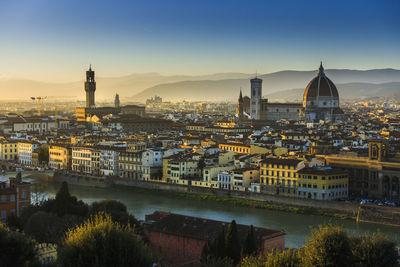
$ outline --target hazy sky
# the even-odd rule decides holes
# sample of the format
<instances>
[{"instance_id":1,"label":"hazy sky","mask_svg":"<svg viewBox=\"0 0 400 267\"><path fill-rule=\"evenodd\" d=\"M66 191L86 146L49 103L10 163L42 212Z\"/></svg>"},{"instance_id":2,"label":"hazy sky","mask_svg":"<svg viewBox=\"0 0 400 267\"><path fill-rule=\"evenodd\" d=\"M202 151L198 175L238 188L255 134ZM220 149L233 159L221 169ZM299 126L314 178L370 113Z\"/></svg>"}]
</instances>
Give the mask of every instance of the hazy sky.
<instances>
[{"instance_id":1,"label":"hazy sky","mask_svg":"<svg viewBox=\"0 0 400 267\"><path fill-rule=\"evenodd\" d=\"M293 1L219 0L158 0L129 1L47 0L0 0L0 78L24 78L49 81L73 81L83 79L85 70L91 62L99 76L118 76L132 73L157 72L164 74L202 74L220 72L266 73L285 69L308 70L317 68L322 59L326 68L368 69L373 68L400 68L400 1L371 0L349 1L297 0Z\"/></svg>"}]
</instances>

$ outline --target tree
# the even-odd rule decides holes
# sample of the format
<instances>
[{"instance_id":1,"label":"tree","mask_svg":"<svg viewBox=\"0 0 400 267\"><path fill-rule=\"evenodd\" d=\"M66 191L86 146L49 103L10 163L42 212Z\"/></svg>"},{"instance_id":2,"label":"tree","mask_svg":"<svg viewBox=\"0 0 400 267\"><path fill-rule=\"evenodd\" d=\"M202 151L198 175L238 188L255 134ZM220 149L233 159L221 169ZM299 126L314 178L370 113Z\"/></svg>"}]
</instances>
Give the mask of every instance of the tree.
<instances>
[{"instance_id":1,"label":"tree","mask_svg":"<svg viewBox=\"0 0 400 267\"><path fill-rule=\"evenodd\" d=\"M201 177L203 174L203 170L206 165L205 162L204 158L202 158L198 161L197 168L198 166L198 170L199 168L201 172Z\"/></svg>"},{"instance_id":2,"label":"tree","mask_svg":"<svg viewBox=\"0 0 400 267\"><path fill-rule=\"evenodd\" d=\"M233 220L229 225L227 232L225 241L226 253L227 257L231 258L233 262L234 265L238 264L240 260L241 256L241 247L236 224L235 220Z\"/></svg>"},{"instance_id":3,"label":"tree","mask_svg":"<svg viewBox=\"0 0 400 267\"><path fill-rule=\"evenodd\" d=\"M265 267L266 263L266 258L261 254L257 255L253 255L249 256L243 258L239 266L242 267Z\"/></svg>"},{"instance_id":4,"label":"tree","mask_svg":"<svg viewBox=\"0 0 400 267\"><path fill-rule=\"evenodd\" d=\"M132 225L139 226L139 224L135 217L129 214L125 205L119 201L107 199L107 200L100 201L98 202L94 202L91 206L91 214L96 214L99 212L104 212L110 215L113 221L115 221L123 225L129 224Z\"/></svg>"},{"instance_id":5,"label":"tree","mask_svg":"<svg viewBox=\"0 0 400 267\"><path fill-rule=\"evenodd\" d=\"M266 258L261 254L248 256L243 259L240 264L240 267L256 267L254 266L261 267L295 267L300 266L301 260L298 252L294 250L290 249L289 250L279 251L274 251L269 254Z\"/></svg>"},{"instance_id":6,"label":"tree","mask_svg":"<svg viewBox=\"0 0 400 267\"><path fill-rule=\"evenodd\" d=\"M18 230L22 230L23 228L23 223L20 217L19 217L14 214L11 214L7 216L6 220L6 224L10 229L14 231L18 229Z\"/></svg>"},{"instance_id":7,"label":"tree","mask_svg":"<svg viewBox=\"0 0 400 267\"><path fill-rule=\"evenodd\" d=\"M68 183L64 181L61 185L56 194L55 200L59 202L69 202L73 199L72 198L69 192Z\"/></svg>"},{"instance_id":8,"label":"tree","mask_svg":"<svg viewBox=\"0 0 400 267\"><path fill-rule=\"evenodd\" d=\"M216 257L219 258L224 258L227 256L226 243L225 241L226 237L225 233L225 229L223 226L218 236L217 237L215 245L215 249Z\"/></svg>"},{"instance_id":9,"label":"tree","mask_svg":"<svg viewBox=\"0 0 400 267\"><path fill-rule=\"evenodd\" d=\"M244 258L241 262L240 267L289 267L302 266L306 267L311 266L360 266L366 267L379 266L396 266L398 257L395 242L394 242L379 232L369 236L365 235L360 237L349 236L339 227L329 226L319 226L319 228L312 230L312 236L307 241L305 247L298 250L294 250L274 251L265 257L261 254L257 256L253 255Z\"/></svg>"},{"instance_id":10,"label":"tree","mask_svg":"<svg viewBox=\"0 0 400 267\"><path fill-rule=\"evenodd\" d=\"M232 259L228 258L229 257L219 258L215 258L209 257L206 262L203 262L202 267L232 267Z\"/></svg>"},{"instance_id":11,"label":"tree","mask_svg":"<svg viewBox=\"0 0 400 267\"><path fill-rule=\"evenodd\" d=\"M265 264L266 267L296 267L300 265L301 263L301 259L298 252L292 249L287 249L289 250L279 251L275 251L271 253L272 254L267 257Z\"/></svg>"},{"instance_id":12,"label":"tree","mask_svg":"<svg viewBox=\"0 0 400 267\"><path fill-rule=\"evenodd\" d=\"M204 245L201 258L203 262L209 262L211 258L212 259L221 259L226 257L225 235L224 227L222 227L222 228L218 235Z\"/></svg>"},{"instance_id":13,"label":"tree","mask_svg":"<svg viewBox=\"0 0 400 267\"><path fill-rule=\"evenodd\" d=\"M4 225L0 223L0 266L38 266L38 261L37 256L36 245L35 241L21 233L15 232L10 230Z\"/></svg>"},{"instance_id":14,"label":"tree","mask_svg":"<svg viewBox=\"0 0 400 267\"><path fill-rule=\"evenodd\" d=\"M30 216L30 217L26 223L24 229L25 233L33 237L37 241L41 243L59 243L64 236L67 230L74 227L78 224L82 223L84 219L77 216L76 215L66 214L61 217L55 214L42 211L39 211Z\"/></svg>"},{"instance_id":15,"label":"tree","mask_svg":"<svg viewBox=\"0 0 400 267\"><path fill-rule=\"evenodd\" d=\"M249 255L254 254L257 250L257 244L254 232L253 224L249 228L244 241L243 248L243 254L245 255Z\"/></svg>"},{"instance_id":16,"label":"tree","mask_svg":"<svg viewBox=\"0 0 400 267\"><path fill-rule=\"evenodd\" d=\"M42 144L38 149L38 157L39 165L46 164L48 164L49 160L49 146L46 144Z\"/></svg>"},{"instance_id":17,"label":"tree","mask_svg":"<svg viewBox=\"0 0 400 267\"><path fill-rule=\"evenodd\" d=\"M138 237L134 235L129 225L123 226L116 222L112 221L111 216L99 213L89 219L82 225L68 231L59 251L59 259L61 264L66 267L95 266L101 267L110 266L150 266L152 262L149 250Z\"/></svg>"},{"instance_id":18,"label":"tree","mask_svg":"<svg viewBox=\"0 0 400 267\"><path fill-rule=\"evenodd\" d=\"M207 241L203 247L201 257L201 261L205 263L209 260L210 257L211 259L211 254L210 241L208 241L208 243Z\"/></svg>"},{"instance_id":19,"label":"tree","mask_svg":"<svg viewBox=\"0 0 400 267\"><path fill-rule=\"evenodd\" d=\"M42 206L46 212L56 213L58 216L62 216L66 214L73 214L79 216L86 217L88 214L88 206L80 200L78 201L76 197L70 195L67 182L62 182L62 183L58 191L54 200L50 200L42 204Z\"/></svg>"},{"instance_id":20,"label":"tree","mask_svg":"<svg viewBox=\"0 0 400 267\"><path fill-rule=\"evenodd\" d=\"M386 236L379 232L378 233L374 233L370 236L366 235L358 237L351 237L351 244L354 261L353 266L377 267L385 267L396 266L398 255L396 249L396 243L391 240Z\"/></svg>"},{"instance_id":21,"label":"tree","mask_svg":"<svg viewBox=\"0 0 400 267\"><path fill-rule=\"evenodd\" d=\"M339 266L343 267L348 266L352 266L352 257L351 253L350 240L346 232L342 228L335 226L329 225L327 226L320 226L316 229L312 229L311 236L306 242L302 255L302 262L304 266L325 267L330 267Z\"/></svg>"}]
</instances>

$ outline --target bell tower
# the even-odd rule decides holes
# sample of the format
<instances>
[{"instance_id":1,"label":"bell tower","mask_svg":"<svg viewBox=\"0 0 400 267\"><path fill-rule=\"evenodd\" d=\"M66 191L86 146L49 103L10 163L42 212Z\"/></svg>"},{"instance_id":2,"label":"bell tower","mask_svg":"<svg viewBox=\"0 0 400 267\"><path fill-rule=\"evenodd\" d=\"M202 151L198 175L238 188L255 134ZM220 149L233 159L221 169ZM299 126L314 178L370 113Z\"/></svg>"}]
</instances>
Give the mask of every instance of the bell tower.
<instances>
[{"instance_id":1,"label":"bell tower","mask_svg":"<svg viewBox=\"0 0 400 267\"><path fill-rule=\"evenodd\" d=\"M262 89L262 80L256 77L250 80L251 86L251 105L250 107L251 111L251 119L254 120L260 120L261 107Z\"/></svg>"},{"instance_id":2,"label":"bell tower","mask_svg":"<svg viewBox=\"0 0 400 267\"><path fill-rule=\"evenodd\" d=\"M86 108L95 108L95 96L96 86L95 77L95 73L91 68L91 64L90 67L88 71L86 71L85 91L86 91Z\"/></svg>"},{"instance_id":3,"label":"bell tower","mask_svg":"<svg viewBox=\"0 0 400 267\"><path fill-rule=\"evenodd\" d=\"M386 144L381 140L372 140L368 142L369 146L369 159L372 160L384 161L385 157L386 159L387 153Z\"/></svg>"},{"instance_id":4,"label":"bell tower","mask_svg":"<svg viewBox=\"0 0 400 267\"><path fill-rule=\"evenodd\" d=\"M115 108L120 108L120 103L119 96L117 93L115 96L114 105L115 103Z\"/></svg>"},{"instance_id":5,"label":"bell tower","mask_svg":"<svg viewBox=\"0 0 400 267\"><path fill-rule=\"evenodd\" d=\"M237 105L237 109L236 111L238 120L240 121L244 119L243 118L244 106L243 108L244 103L242 95L242 91L240 89L240 93Z\"/></svg>"}]
</instances>

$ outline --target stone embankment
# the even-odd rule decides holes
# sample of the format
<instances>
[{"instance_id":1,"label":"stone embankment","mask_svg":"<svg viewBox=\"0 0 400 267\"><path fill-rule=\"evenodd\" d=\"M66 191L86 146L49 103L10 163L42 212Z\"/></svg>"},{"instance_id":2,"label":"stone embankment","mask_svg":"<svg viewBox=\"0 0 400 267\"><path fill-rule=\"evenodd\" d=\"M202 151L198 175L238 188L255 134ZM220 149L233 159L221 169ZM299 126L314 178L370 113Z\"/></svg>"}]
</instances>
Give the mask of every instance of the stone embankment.
<instances>
[{"instance_id":1,"label":"stone embankment","mask_svg":"<svg viewBox=\"0 0 400 267\"><path fill-rule=\"evenodd\" d=\"M369 222L400 226L400 208L393 208L364 205L342 201L325 201L287 197L276 195L272 195L249 192L244 192L223 190L173 184L169 184L161 182L150 182L133 180L129 181L116 178L108 178L85 176L79 175L55 173L54 177L54 181L67 181L68 183L86 186L101 187L109 187L114 185L138 187L150 190L160 190L167 193L173 193L195 198L210 199L218 201L225 201L236 205L249 206L257 208L273 209L306 214L324 215L347 219L353 219L362 222Z\"/></svg>"},{"instance_id":2,"label":"stone embankment","mask_svg":"<svg viewBox=\"0 0 400 267\"><path fill-rule=\"evenodd\" d=\"M85 186L99 187L104 188L109 187L113 185L112 181L113 180L108 178L95 176L82 175L78 174L67 174L56 172L55 171L53 180L57 182L61 182L65 181L69 183L69 184L73 184Z\"/></svg>"}]
</instances>

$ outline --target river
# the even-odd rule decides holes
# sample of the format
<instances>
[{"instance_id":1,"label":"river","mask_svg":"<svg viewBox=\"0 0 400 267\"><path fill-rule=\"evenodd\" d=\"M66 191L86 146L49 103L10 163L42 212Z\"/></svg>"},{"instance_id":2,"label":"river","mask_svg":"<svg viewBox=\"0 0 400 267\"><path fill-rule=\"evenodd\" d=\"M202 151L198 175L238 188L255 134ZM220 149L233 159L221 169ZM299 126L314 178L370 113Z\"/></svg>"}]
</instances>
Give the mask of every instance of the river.
<instances>
[{"instance_id":1,"label":"river","mask_svg":"<svg viewBox=\"0 0 400 267\"><path fill-rule=\"evenodd\" d=\"M70 193L88 204L105 199L112 199L119 200L127 206L129 212L139 219L143 220L146 214L150 214L157 210L166 211L181 214L229 222L234 219L237 223L258 226L273 229L282 229L287 233L286 242L286 247L297 248L303 246L308 235L309 236L311 227L316 227L320 224L331 223L341 226L350 233L358 235L366 233L369 234L379 229L383 233L389 236L400 245L400 227L395 227L369 223L356 223L352 220L340 220L329 217L313 215L305 215L276 211L246 207L238 207L226 203L209 200L195 199L136 188L121 187L103 188L96 188L73 185L69 185ZM54 183L46 183L41 186L42 197L54 197L59 185Z\"/></svg>"}]
</instances>

